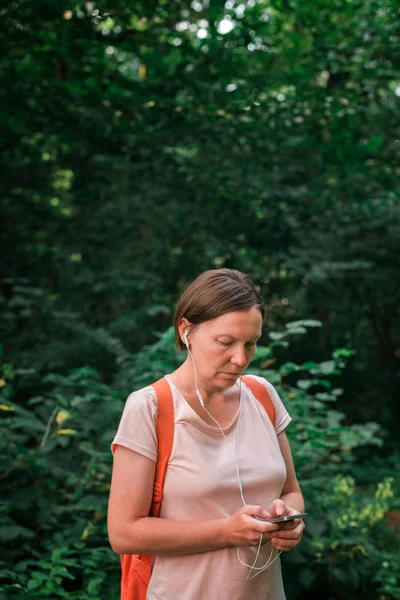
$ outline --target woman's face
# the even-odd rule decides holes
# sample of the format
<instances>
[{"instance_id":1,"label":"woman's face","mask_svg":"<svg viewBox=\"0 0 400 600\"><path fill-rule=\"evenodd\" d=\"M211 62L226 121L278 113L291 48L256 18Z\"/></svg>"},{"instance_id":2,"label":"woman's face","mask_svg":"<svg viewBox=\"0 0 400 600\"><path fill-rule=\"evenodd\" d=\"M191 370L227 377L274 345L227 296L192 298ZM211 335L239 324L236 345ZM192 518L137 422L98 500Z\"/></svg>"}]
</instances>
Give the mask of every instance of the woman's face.
<instances>
[{"instance_id":1,"label":"woman's face","mask_svg":"<svg viewBox=\"0 0 400 600\"><path fill-rule=\"evenodd\" d=\"M256 349L256 344L262 332L262 317L260 311L254 307L247 311L231 312L196 326L188 335L190 348L196 367L199 381L210 386L220 388L227 388L233 385L237 379L242 375L252 359Z\"/></svg>"}]
</instances>

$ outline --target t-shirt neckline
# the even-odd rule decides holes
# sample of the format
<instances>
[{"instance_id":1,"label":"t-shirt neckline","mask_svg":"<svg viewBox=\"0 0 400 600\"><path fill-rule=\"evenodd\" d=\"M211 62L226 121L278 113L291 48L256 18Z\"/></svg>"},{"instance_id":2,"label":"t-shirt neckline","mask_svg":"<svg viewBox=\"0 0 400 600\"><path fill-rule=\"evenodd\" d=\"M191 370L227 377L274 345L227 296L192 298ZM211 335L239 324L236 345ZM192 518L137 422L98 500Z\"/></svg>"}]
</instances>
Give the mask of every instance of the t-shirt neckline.
<instances>
[{"instance_id":1,"label":"t-shirt neckline","mask_svg":"<svg viewBox=\"0 0 400 600\"><path fill-rule=\"evenodd\" d=\"M185 403L185 408L187 408L190 413L191 417L195 420L197 424L209 431L216 432L221 434L220 428L216 425L211 425L205 421L202 417L199 416L186 399L180 390L170 379L170 374L166 374L165 378L181 400ZM243 386L239 384L239 405L237 410L232 420L228 426L221 428L224 433L227 433L231 430L238 420L242 410L243 398Z\"/></svg>"}]
</instances>

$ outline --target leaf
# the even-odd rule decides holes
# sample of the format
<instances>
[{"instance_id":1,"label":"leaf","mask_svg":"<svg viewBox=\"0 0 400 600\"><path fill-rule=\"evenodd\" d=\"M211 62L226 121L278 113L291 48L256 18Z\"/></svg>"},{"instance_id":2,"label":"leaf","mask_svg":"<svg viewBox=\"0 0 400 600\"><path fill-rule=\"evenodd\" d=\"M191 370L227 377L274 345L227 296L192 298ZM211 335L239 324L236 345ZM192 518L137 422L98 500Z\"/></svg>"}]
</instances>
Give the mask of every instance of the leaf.
<instances>
[{"instance_id":1,"label":"leaf","mask_svg":"<svg viewBox=\"0 0 400 600\"><path fill-rule=\"evenodd\" d=\"M291 328L304 327L318 327L323 326L321 322L317 320L299 320L297 321L293 321L286 324L286 328L291 329Z\"/></svg>"},{"instance_id":2,"label":"leaf","mask_svg":"<svg viewBox=\"0 0 400 600\"><path fill-rule=\"evenodd\" d=\"M335 401L336 399L334 396L329 393L323 392L319 392L315 394L315 396L317 399L325 402L326 401Z\"/></svg>"},{"instance_id":3,"label":"leaf","mask_svg":"<svg viewBox=\"0 0 400 600\"><path fill-rule=\"evenodd\" d=\"M27 586L28 590L32 590L37 588L40 587L44 578L44 577L41 579L32 579L28 581Z\"/></svg>"},{"instance_id":4,"label":"leaf","mask_svg":"<svg viewBox=\"0 0 400 600\"><path fill-rule=\"evenodd\" d=\"M18 525L7 525L0 527L0 538L4 541L8 541L13 540L17 538L32 538L36 535L32 531L22 526Z\"/></svg>"},{"instance_id":5,"label":"leaf","mask_svg":"<svg viewBox=\"0 0 400 600\"><path fill-rule=\"evenodd\" d=\"M321 386L327 389L331 389L332 387L332 385L328 380L324 379L320 379L316 380L316 383Z\"/></svg>"},{"instance_id":6,"label":"leaf","mask_svg":"<svg viewBox=\"0 0 400 600\"><path fill-rule=\"evenodd\" d=\"M69 554L69 551L67 547L63 546L63 547L56 548L52 551L51 558L52 562L55 563L59 562L60 560L64 559L65 556Z\"/></svg>"},{"instance_id":7,"label":"leaf","mask_svg":"<svg viewBox=\"0 0 400 600\"><path fill-rule=\"evenodd\" d=\"M284 372L288 373L298 371L299 369L298 365L295 365L297 364L290 362L288 362L286 363L280 367L280 371L281 373Z\"/></svg>"},{"instance_id":8,"label":"leaf","mask_svg":"<svg viewBox=\"0 0 400 600\"><path fill-rule=\"evenodd\" d=\"M263 360L261 359L266 359L271 357L272 353L270 348L265 346L258 346L255 353L254 357L255 361L257 359Z\"/></svg>"},{"instance_id":9,"label":"leaf","mask_svg":"<svg viewBox=\"0 0 400 600\"><path fill-rule=\"evenodd\" d=\"M343 348L337 348L332 354L332 355L334 358L338 358L342 357L347 358L357 353L356 352L356 351L351 349Z\"/></svg>"},{"instance_id":10,"label":"leaf","mask_svg":"<svg viewBox=\"0 0 400 600\"><path fill-rule=\"evenodd\" d=\"M67 410L60 410L57 415L55 421L56 419L57 424L61 425L61 424L69 418L70 414Z\"/></svg>"},{"instance_id":11,"label":"leaf","mask_svg":"<svg viewBox=\"0 0 400 600\"><path fill-rule=\"evenodd\" d=\"M332 392L335 396L339 396L343 394L344 390L340 388L336 388L332 390Z\"/></svg>"},{"instance_id":12,"label":"leaf","mask_svg":"<svg viewBox=\"0 0 400 600\"><path fill-rule=\"evenodd\" d=\"M284 336L285 335L279 332L269 332L269 334L268 334L271 339L276 341L281 340Z\"/></svg>"},{"instance_id":13,"label":"leaf","mask_svg":"<svg viewBox=\"0 0 400 600\"><path fill-rule=\"evenodd\" d=\"M169 315L171 314L171 308L165 305L160 305L154 304L148 308L146 312L147 312L150 317L154 317L160 314Z\"/></svg>"},{"instance_id":14,"label":"leaf","mask_svg":"<svg viewBox=\"0 0 400 600\"><path fill-rule=\"evenodd\" d=\"M313 370L318 369L318 364L314 362L310 361L309 361L301 364L300 367L305 370Z\"/></svg>"},{"instance_id":15,"label":"leaf","mask_svg":"<svg viewBox=\"0 0 400 600\"><path fill-rule=\"evenodd\" d=\"M377 136L373 136L367 143L366 146L367 150L371 152L375 152L380 149L383 143L383 136L381 135L375 135Z\"/></svg>"},{"instance_id":16,"label":"leaf","mask_svg":"<svg viewBox=\"0 0 400 600\"><path fill-rule=\"evenodd\" d=\"M330 410L327 414L327 426L330 430L331 429L339 427L341 422L345 417L346 416L342 413L337 411Z\"/></svg>"},{"instance_id":17,"label":"leaf","mask_svg":"<svg viewBox=\"0 0 400 600\"><path fill-rule=\"evenodd\" d=\"M77 431L73 429L61 429L57 431L58 436L59 435L73 435L77 433Z\"/></svg>"},{"instance_id":18,"label":"leaf","mask_svg":"<svg viewBox=\"0 0 400 600\"><path fill-rule=\"evenodd\" d=\"M289 329L288 328L288 333L291 334L303 334L307 332L306 328L304 327L293 327Z\"/></svg>"},{"instance_id":19,"label":"leaf","mask_svg":"<svg viewBox=\"0 0 400 600\"><path fill-rule=\"evenodd\" d=\"M289 346L289 342L286 340L283 340L281 341L272 342L271 344L271 347L285 347L285 348Z\"/></svg>"},{"instance_id":20,"label":"leaf","mask_svg":"<svg viewBox=\"0 0 400 600\"><path fill-rule=\"evenodd\" d=\"M301 389L305 390L309 389L312 385L316 385L315 384L314 380L299 380L296 385Z\"/></svg>"},{"instance_id":21,"label":"leaf","mask_svg":"<svg viewBox=\"0 0 400 600\"><path fill-rule=\"evenodd\" d=\"M334 360L329 360L331 361L325 361L319 364L319 368L322 373L325 374L332 374L335 370L336 366Z\"/></svg>"},{"instance_id":22,"label":"leaf","mask_svg":"<svg viewBox=\"0 0 400 600\"><path fill-rule=\"evenodd\" d=\"M99 592L99 588L103 582L104 580L104 576L102 577L92 578L88 585L88 591L90 594L94 594Z\"/></svg>"}]
</instances>

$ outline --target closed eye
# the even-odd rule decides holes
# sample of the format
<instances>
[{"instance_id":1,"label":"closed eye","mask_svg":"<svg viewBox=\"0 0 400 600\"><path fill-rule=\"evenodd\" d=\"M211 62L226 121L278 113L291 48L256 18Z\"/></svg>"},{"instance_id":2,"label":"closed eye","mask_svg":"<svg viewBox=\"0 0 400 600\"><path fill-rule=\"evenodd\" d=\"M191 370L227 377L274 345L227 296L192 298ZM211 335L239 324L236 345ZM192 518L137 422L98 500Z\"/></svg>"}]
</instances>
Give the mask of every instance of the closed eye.
<instances>
[{"instance_id":1,"label":"closed eye","mask_svg":"<svg viewBox=\"0 0 400 600\"><path fill-rule=\"evenodd\" d=\"M225 342L219 340L218 343L225 347L229 347L230 346L234 343L233 341ZM257 344L257 342L247 342L246 345L248 347L255 347Z\"/></svg>"}]
</instances>

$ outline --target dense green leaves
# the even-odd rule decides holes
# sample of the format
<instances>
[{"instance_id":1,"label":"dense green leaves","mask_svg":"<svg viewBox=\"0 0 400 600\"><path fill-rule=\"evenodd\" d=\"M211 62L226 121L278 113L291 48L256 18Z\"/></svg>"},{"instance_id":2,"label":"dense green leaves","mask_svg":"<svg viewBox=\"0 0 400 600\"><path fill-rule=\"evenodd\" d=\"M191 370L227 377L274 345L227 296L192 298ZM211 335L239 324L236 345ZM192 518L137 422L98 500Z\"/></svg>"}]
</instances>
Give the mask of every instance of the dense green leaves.
<instances>
[{"instance_id":1,"label":"dense green leaves","mask_svg":"<svg viewBox=\"0 0 400 600\"><path fill-rule=\"evenodd\" d=\"M9 383L1 389L6 401L0 407L4 415L1 425L0 451L10 459L2 468L0 478L8 493L7 499L2 506L2 524L0 534L8 549L9 561L0 566L1 588L7 598L44 597L84 599L118 597L119 564L108 545L105 525L111 465L110 446L123 406L123 395L102 382L94 368L80 368L66 375L52 374L46 377L47 392L28 401L30 420ZM382 481L375 477L371 482L357 468L357 451L364 448L371 453L382 444L382 430L377 423L345 425L345 416L335 404L343 391L331 384L337 370L324 373L324 363L308 362L298 366L288 361L265 370L265 357L274 362L272 348L258 347L258 355L249 371L267 376L274 383L294 419L289 432L298 475L307 501L307 527L302 547L284 560L289 597L301 598L316 585L322 585L327 592L344 599L349 590L357 597L360 579L368 577L368 587L362 597L371 600L389 584L380 564L388 559L395 562L399 543L383 520L389 508L399 508L393 498L393 478L381 471ZM138 389L177 367L185 354L175 355L174 334L171 327L154 344L146 347L133 357L131 372L122 366L117 387ZM28 489L30 494L21 494L21 489ZM309 378L292 380L293 376Z\"/></svg>"},{"instance_id":2,"label":"dense green leaves","mask_svg":"<svg viewBox=\"0 0 400 600\"><path fill-rule=\"evenodd\" d=\"M374 484L392 474L398 450L398 407L400 315L399 260L400 219L399 182L400 13L395 0L337 0L333 3L272 0L212 2L137 1L113 0L83 3L15 0L0 9L3 49L0 61L0 220L0 336L4 352L0 379L3 455L8 457L2 476L12 502L4 504L3 531L15 563L27 565L8 577L7 596L24 597L28 569L43 560L28 593L59 597L99 598L118 569L114 561L109 578L104 519L110 463L107 446L128 392L175 368L181 357L173 355L171 324L175 301L184 285L204 269L227 266L249 271L267 301L266 335L253 368L281 387L283 395L307 433L296 428L296 453L304 482L320 470ZM368 553L383 558L363 571L361 552L354 551L356 575L341 564L331 564L338 551L325 542L320 568L308 569L299 554L299 579L311 595L320 580L342 581L344 588L358 598L369 597L362 579L374 572L374 599L387 600L400 597L392 577L394 558L382 555L382 541ZM81 565L91 556L100 569ZM76 546L84 531L86 536L81 549ZM374 459L376 478L368 467ZM49 557L58 546L64 553ZM32 551L32 534L39 549Z\"/></svg>"}]
</instances>

